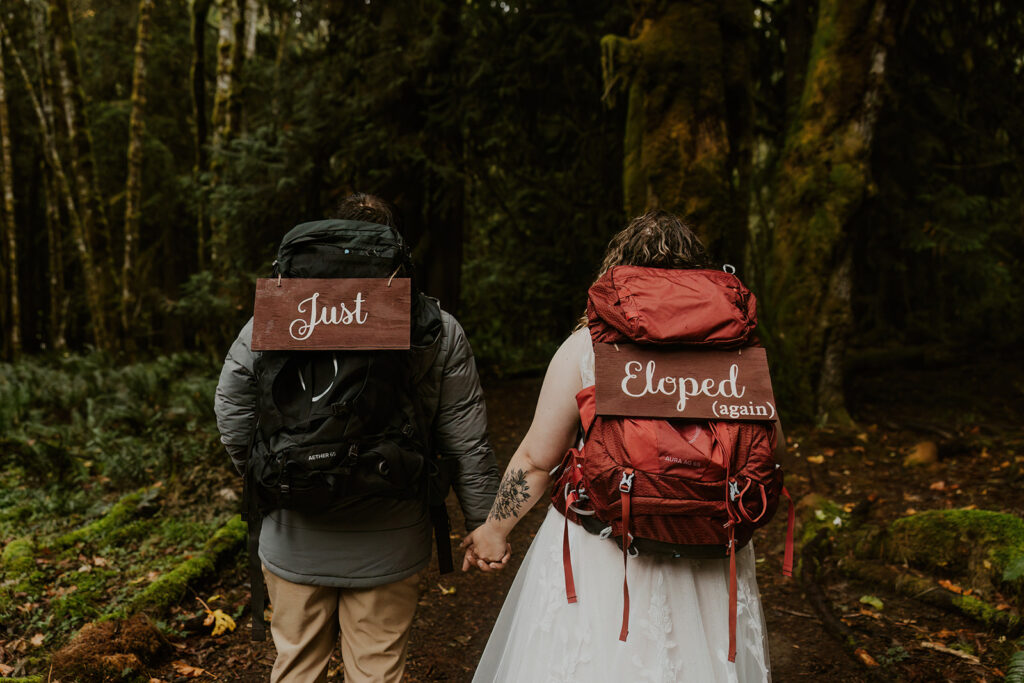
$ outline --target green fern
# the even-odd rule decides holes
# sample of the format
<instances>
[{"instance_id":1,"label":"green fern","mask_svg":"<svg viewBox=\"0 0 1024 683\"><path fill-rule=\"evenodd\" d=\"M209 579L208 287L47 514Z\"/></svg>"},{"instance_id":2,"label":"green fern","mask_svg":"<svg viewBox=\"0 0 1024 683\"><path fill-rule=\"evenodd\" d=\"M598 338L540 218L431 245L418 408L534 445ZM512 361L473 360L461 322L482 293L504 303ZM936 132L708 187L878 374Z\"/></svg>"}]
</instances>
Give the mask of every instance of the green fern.
<instances>
[{"instance_id":1,"label":"green fern","mask_svg":"<svg viewBox=\"0 0 1024 683\"><path fill-rule=\"evenodd\" d=\"M1007 666L1005 683L1024 683L1024 649L1015 652L1011 657Z\"/></svg>"}]
</instances>

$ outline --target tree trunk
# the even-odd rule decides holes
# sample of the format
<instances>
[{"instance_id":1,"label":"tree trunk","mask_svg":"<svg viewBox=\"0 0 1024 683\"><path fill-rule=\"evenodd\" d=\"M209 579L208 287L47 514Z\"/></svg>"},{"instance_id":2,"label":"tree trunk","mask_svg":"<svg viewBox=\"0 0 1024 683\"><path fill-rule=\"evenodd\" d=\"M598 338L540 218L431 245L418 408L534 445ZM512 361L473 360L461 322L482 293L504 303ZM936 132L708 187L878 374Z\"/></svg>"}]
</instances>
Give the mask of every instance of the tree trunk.
<instances>
[{"instance_id":1,"label":"tree trunk","mask_svg":"<svg viewBox=\"0 0 1024 683\"><path fill-rule=\"evenodd\" d=\"M146 97L146 52L148 47L153 6L153 0L140 0L133 76L132 105L129 124L128 167L125 196L124 253L123 260L121 305L122 327L129 350L134 350L135 322L137 317L138 295L140 285L137 281L136 262L140 230L142 183L142 171Z\"/></svg>"},{"instance_id":2,"label":"tree trunk","mask_svg":"<svg viewBox=\"0 0 1024 683\"><path fill-rule=\"evenodd\" d=\"M193 0L191 19L191 31L193 47L193 53L190 73L192 85L193 115L195 123L193 180L198 188L201 177L208 171L208 158L206 146L208 141L208 126L206 108L205 46L206 26L211 0ZM205 197L200 195L197 211L197 249L199 270L205 269L207 264L206 256L209 221Z\"/></svg>"},{"instance_id":3,"label":"tree trunk","mask_svg":"<svg viewBox=\"0 0 1024 683\"><path fill-rule=\"evenodd\" d=\"M66 325L70 298L66 293L64 275L64 242L57 190L53 172L45 161L42 165L46 230L48 254L48 303L49 309L47 339L51 349L58 350L66 348ZM57 96L50 57L53 48L52 37L46 27L45 6L33 5L32 18L35 37L37 61L40 75L40 99L47 127L55 139L60 135L55 113L54 97ZM55 143L60 150L62 142L56 139Z\"/></svg>"},{"instance_id":4,"label":"tree trunk","mask_svg":"<svg viewBox=\"0 0 1024 683\"><path fill-rule=\"evenodd\" d=\"M45 212L48 254L49 316L48 332L47 336L51 349L60 350L66 348L66 323L70 297L66 294L64 278L63 236L61 230L62 225L61 221L54 176L48 164L44 164Z\"/></svg>"},{"instance_id":5,"label":"tree trunk","mask_svg":"<svg viewBox=\"0 0 1024 683\"><path fill-rule=\"evenodd\" d=\"M86 114L86 97L82 86L79 54L73 33L69 0L50 0L50 18L57 54L57 66L70 144L70 158L83 237L92 259L98 265L93 275L101 299L105 304L112 289L114 269L110 243L111 239L103 201L99 190L92 137ZM105 330L111 329L106 306L101 306L99 312L103 319L98 322ZM113 339L107 338L107 349Z\"/></svg>"},{"instance_id":6,"label":"tree trunk","mask_svg":"<svg viewBox=\"0 0 1024 683\"><path fill-rule=\"evenodd\" d=\"M214 154L211 166L211 190L215 190L220 181L223 165L223 151L240 130L241 102L240 79L244 56L245 20L246 0L218 0L220 15L217 79L212 118ZM226 268L225 256L228 239L228 224L213 211L211 216L210 235L210 261L213 268L222 271Z\"/></svg>"},{"instance_id":7,"label":"tree trunk","mask_svg":"<svg viewBox=\"0 0 1024 683\"><path fill-rule=\"evenodd\" d=\"M259 0L247 0L245 8L245 39L244 60L249 61L255 56L259 11Z\"/></svg>"},{"instance_id":8,"label":"tree trunk","mask_svg":"<svg viewBox=\"0 0 1024 683\"><path fill-rule=\"evenodd\" d=\"M8 112L3 52L0 47L0 158L3 162L0 166L0 175L3 187L3 230L8 258L7 279L9 320L7 327L9 336L8 347L10 358L17 358L21 350L20 305L18 282L18 257L13 180L13 166L11 152L10 126Z\"/></svg>"},{"instance_id":9,"label":"tree trunk","mask_svg":"<svg viewBox=\"0 0 1024 683\"><path fill-rule=\"evenodd\" d=\"M43 140L44 156L53 173L60 193L65 203L67 216L70 223L83 273L83 284L91 321L91 328L96 346L101 349L111 349L102 284L102 277L85 234L84 226L79 216L72 187L62 165L54 136L48 125L46 116L31 80L18 53L10 39L4 23L0 19L0 36L15 62L38 120Z\"/></svg>"},{"instance_id":10,"label":"tree trunk","mask_svg":"<svg viewBox=\"0 0 1024 683\"><path fill-rule=\"evenodd\" d=\"M850 243L852 221L870 192L870 152L885 62L885 47L883 42L884 8L883 0L821 0L803 90L776 173L773 240L765 316L767 336L779 373L779 390L795 415L805 418L817 417L820 422L851 423L843 398L841 371L845 340L852 322L849 301L851 288Z\"/></svg>"},{"instance_id":11,"label":"tree trunk","mask_svg":"<svg viewBox=\"0 0 1024 683\"><path fill-rule=\"evenodd\" d=\"M629 87L623 177L625 208L631 217L651 208L659 208L689 217L713 256L741 264L745 249L752 126L750 57L753 9L749 0L675 2L640 7L635 18L636 38L629 39L606 35L602 40L602 62L607 96L611 101L620 85Z\"/></svg>"}]
</instances>

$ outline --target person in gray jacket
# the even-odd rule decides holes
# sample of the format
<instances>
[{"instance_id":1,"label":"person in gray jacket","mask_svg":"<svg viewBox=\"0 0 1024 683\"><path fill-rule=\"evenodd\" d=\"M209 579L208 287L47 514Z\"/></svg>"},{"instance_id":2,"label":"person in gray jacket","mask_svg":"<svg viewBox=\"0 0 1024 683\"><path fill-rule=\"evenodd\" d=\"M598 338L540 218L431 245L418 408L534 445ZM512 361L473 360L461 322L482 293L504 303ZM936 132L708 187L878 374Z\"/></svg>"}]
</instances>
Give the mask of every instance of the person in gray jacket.
<instances>
[{"instance_id":1,"label":"person in gray jacket","mask_svg":"<svg viewBox=\"0 0 1024 683\"><path fill-rule=\"evenodd\" d=\"M271 675L271 682L325 681L328 663L340 631L346 681L399 681L403 674L411 624L419 597L419 579L431 556L432 525L426 501L367 498L334 512L314 515L279 508L264 517L259 540L259 554L273 610L270 630L278 652ZM421 355L413 377L421 409L431 427L434 449L442 456L464 515L468 532L485 522L498 487L498 468L487 434L486 408L472 352L462 327L449 313L442 311L442 332ZM244 472L249 441L255 428L257 395L253 367L257 352L251 351L252 319L244 326L226 356L216 393L215 408L221 439L237 471ZM393 213L385 202L371 195L355 194L342 201L332 218L368 221L394 227ZM495 558L496 566L503 565L507 558Z\"/></svg>"}]
</instances>

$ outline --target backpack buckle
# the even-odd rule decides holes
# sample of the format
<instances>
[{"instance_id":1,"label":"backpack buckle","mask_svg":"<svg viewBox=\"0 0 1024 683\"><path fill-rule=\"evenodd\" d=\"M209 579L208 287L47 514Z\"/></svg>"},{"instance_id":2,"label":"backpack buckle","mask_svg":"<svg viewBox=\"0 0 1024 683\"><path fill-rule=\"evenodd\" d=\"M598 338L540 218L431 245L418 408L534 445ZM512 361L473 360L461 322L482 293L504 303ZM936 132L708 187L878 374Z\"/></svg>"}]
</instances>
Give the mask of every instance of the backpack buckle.
<instances>
[{"instance_id":1,"label":"backpack buckle","mask_svg":"<svg viewBox=\"0 0 1024 683\"><path fill-rule=\"evenodd\" d=\"M739 497L740 493L738 484L735 480L731 480L728 484L729 490L729 496L731 501L735 501Z\"/></svg>"},{"instance_id":2,"label":"backpack buckle","mask_svg":"<svg viewBox=\"0 0 1024 683\"><path fill-rule=\"evenodd\" d=\"M358 444L354 443L349 446L346 456L344 466L353 467L358 464Z\"/></svg>"},{"instance_id":3,"label":"backpack buckle","mask_svg":"<svg viewBox=\"0 0 1024 683\"><path fill-rule=\"evenodd\" d=\"M622 472L622 478L618 487L620 492L625 493L630 493L632 486L634 475L635 474L632 470Z\"/></svg>"}]
</instances>

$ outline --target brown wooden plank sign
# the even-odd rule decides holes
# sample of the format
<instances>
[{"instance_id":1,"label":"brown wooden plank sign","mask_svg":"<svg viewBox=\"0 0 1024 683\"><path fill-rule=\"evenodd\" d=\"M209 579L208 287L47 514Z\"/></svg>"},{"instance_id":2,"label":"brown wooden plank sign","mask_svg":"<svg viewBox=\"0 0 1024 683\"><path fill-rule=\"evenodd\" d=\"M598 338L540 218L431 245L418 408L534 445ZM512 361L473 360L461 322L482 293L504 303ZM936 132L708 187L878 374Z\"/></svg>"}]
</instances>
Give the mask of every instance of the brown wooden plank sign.
<instances>
[{"instance_id":1,"label":"brown wooden plank sign","mask_svg":"<svg viewBox=\"0 0 1024 683\"><path fill-rule=\"evenodd\" d=\"M765 349L757 347L728 351L690 350L665 350L628 344L597 344L595 350L596 408L598 414L631 417L681 418L762 421L774 420L777 416Z\"/></svg>"},{"instance_id":2,"label":"brown wooden plank sign","mask_svg":"<svg viewBox=\"0 0 1024 683\"><path fill-rule=\"evenodd\" d=\"M281 350L397 350L410 348L411 281L407 278L350 278L344 279L274 278L257 280L254 310L254 323L251 348L256 351Z\"/></svg>"}]
</instances>

